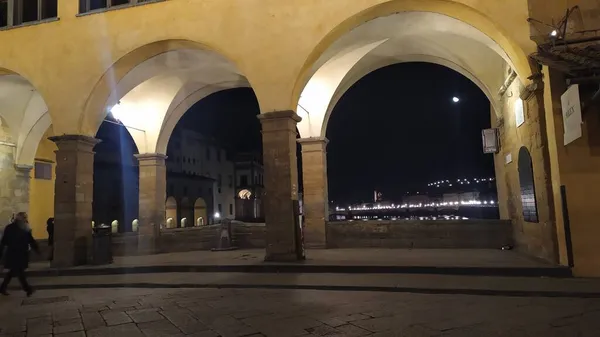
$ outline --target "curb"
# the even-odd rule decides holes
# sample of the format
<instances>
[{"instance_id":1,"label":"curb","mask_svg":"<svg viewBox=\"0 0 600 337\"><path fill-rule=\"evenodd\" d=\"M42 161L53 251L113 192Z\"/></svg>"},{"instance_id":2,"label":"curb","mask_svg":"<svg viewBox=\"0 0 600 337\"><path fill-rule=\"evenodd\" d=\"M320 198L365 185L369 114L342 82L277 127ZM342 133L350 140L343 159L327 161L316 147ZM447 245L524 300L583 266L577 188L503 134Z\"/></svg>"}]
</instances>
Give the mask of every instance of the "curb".
<instances>
[{"instance_id":1,"label":"curb","mask_svg":"<svg viewBox=\"0 0 600 337\"><path fill-rule=\"evenodd\" d=\"M28 271L28 277L78 276L133 274L160 273L283 273L322 273L345 274L409 274L442 275L499 276L510 277L542 277L565 278L572 277L571 269L563 267L522 268L508 267L504 268L500 267L440 267L418 266L359 266L319 265L285 265L265 264L263 265L168 265L154 266L118 267L83 268L75 269L49 269Z\"/></svg>"},{"instance_id":2,"label":"curb","mask_svg":"<svg viewBox=\"0 0 600 337\"><path fill-rule=\"evenodd\" d=\"M113 284L78 284L70 285L66 284L46 285L41 285L34 288L41 290L80 289L134 288L146 288L173 289L177 288L200 289L260 289L283 290L301 290L334 291L376 292L399 293L434 294L470 295L481 296L526 297L567 298L583 298L587 299L596 298L600 298L600 292L545 291L511 290L477 289L433 288L394 287L376 286L346 286L324 285L288 285L266 284L187 284L183 283L179 284L145 283L117 283Z\"/></svg>"}]
</instances>

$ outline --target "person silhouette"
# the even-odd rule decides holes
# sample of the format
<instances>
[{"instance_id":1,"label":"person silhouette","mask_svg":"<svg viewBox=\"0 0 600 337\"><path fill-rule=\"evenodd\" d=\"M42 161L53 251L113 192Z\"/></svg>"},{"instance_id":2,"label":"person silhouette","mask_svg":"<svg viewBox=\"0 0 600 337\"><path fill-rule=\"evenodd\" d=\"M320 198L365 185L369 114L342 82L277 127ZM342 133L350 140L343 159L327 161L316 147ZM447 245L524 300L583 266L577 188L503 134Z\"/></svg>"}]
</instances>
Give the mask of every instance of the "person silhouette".
<instances>
[{"instance_id":1,"label":"person silhouette","mask_svg":"<svg viewBox=\"0 0 600 337\"><path fill-rule=\"evenodd\" d=\"M24 291L26 292L27 296L31 296L34 291L27 281L25 271L28 267L29 261L29 250L31 246L39 255L39 247L33 237L28 225L28 215L24 212L19 212L14 216L14 221L5 228L0 244L0 259L6 251L4 266L8 271L5 275L4 280L0 286L0 294L4 295L8 295L7 290L8 285L13 277L18 278Z\"/></svg>"}]
</instances>

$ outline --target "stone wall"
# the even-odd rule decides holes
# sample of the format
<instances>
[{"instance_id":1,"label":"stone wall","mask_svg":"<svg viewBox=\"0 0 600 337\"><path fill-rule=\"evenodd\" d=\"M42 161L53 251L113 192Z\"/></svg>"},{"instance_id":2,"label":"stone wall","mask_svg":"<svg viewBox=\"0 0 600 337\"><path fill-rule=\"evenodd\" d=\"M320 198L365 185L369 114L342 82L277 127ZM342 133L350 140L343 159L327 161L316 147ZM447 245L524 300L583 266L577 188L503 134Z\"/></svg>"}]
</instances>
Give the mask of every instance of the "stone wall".
<instances>
[{"instance_id":1,"label":"stone wall","mask_svg":"<svg viewBox=\"0 0 600 337\"><path fill-rule=\"evenodd\" d=\"M327 224L327 248L433 248L498 249L507 244L512 244L512 229L510 221L494 220L430 221L362 221L332 222Z\"/></svg>"},{"instance_id":2,"label":"stone wall","mask_svg":"<svg viewBox=\"0 0 600 337\"><path fill-rule=\"evenodd\" d=\"M29 181L30 167L19 167L15 166L15 156L16 146L14 140L6 123L1 117L0 119L0 229L4 228L13 213L23 211L27 212L29 203Z\"/></svg>"}]
</instances>

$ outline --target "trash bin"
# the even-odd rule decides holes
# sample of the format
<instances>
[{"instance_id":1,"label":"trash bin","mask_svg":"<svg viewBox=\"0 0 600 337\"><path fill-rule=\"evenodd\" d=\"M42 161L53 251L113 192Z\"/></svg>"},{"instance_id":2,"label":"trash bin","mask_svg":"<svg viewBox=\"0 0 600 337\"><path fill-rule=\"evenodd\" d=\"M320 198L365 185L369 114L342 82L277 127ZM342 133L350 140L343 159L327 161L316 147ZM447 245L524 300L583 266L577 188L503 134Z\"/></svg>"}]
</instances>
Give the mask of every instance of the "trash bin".
<instances>
[{"instance_id":1,"label":"trash bin","mask_svg":"<svg viewBox=\"0 0 600 337\"><path fill-rule=\"evenodd\" d=\"M98 265L111 264L113 261L112 255L111 238L111 226L101 225L93 228L93 251L92 262L94 265Z\"/></svg>"}]
</instances>

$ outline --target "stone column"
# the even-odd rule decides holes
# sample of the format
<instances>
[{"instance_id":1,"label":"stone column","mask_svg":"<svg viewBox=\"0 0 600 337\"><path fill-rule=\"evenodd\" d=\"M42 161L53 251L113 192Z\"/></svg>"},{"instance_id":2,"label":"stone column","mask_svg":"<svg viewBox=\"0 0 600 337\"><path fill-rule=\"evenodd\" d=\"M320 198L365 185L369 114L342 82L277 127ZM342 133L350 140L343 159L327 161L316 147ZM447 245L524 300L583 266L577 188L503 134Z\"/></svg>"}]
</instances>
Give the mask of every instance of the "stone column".
<instances>
[{"instance_id":1,"label":"stone column","mask_svg":"<svg viewBox=\"0 0 600 337\"><path fill-rule=\"evenodd\" d=\"M159 248L159 239L161 226L164 226L166 219L166 166L165 161L167 157L162 154L152 153L150 154L142 154L136 155L139 162L139 218L138 241L138 253L143 254L153 254L158 252Z\"/></svg>"},{"instance_id":2,"label":"stone column","mask_svg":"<svg viewBox=\"0 0 600 337\"><path fill-rule=\"evenodd\" d=\"M327 138L323 137L315 137L313 138L304 138L298 140L302 147L303 200L304 220L305 227L304 230L305 243L308 248L326 248L326 223L329 217L326 146L328 142Z\"/></svg>"},{"instance_id":3,"label":"stone column","mask_svg":"<svg viewBox=\"0 0 600 337\"><path fill-rule=\"evenodd\" d=\"M13 200L15 208L15 212L29 212L29 189L31 176L30 175L31 171L33 167L30 165L23 165L15 164L15 177L13 189Z\"/></svg>"},{"instance_id":4,"label":"stone column","mask_svg":"<svg viewBox=\"0 0 600 337\"><path fill-rule=\"evenodd\" d=\"M48 138L57 144L56 159L55 203L55 235L54 242L55 248L52 266L62 268L85 264L91 260L92 220L93 184L93 168L94 156L93 147L100 141L95 138L81 135L63 135Z\"/></svg>"},{"instance_id":5,"label":"stone column","mask_svg":"<svg viewBox=\"0 0 600 337\"><path fill-rule=\"evenodd\" d=\"M298 179L296 149L296 124L302 119L292 111L279 111L258 115L262 125L264 179L265 190L264 195L264 208L266 224L266 261L293 261L301 259L298 248L301 243L297 228L299 221L297 216L298 194Z\"/></svg>"}]
</instances>

